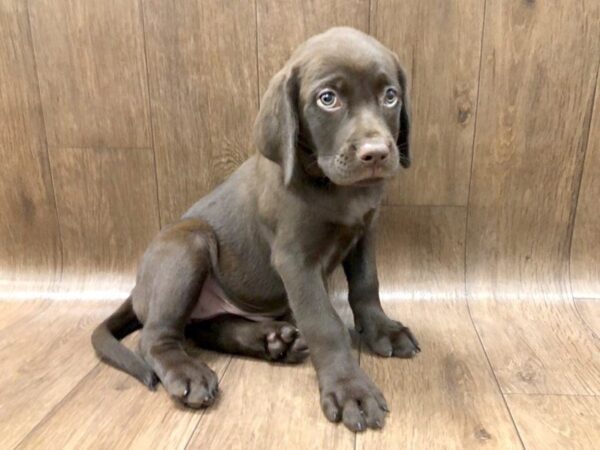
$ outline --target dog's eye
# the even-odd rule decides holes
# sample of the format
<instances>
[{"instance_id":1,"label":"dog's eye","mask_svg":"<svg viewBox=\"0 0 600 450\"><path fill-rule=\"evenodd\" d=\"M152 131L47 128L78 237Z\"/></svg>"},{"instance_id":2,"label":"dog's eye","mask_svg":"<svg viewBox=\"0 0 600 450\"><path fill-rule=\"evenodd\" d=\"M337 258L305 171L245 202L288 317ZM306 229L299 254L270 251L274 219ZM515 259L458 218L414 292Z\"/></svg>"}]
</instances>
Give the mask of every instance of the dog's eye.
<instances>
[{"instance_id":1,"label":"dog's eye","mask_svg":"<svg viewBox=\"0 0 600 450\"><path fill-rule=\"evenodd\" d=\"M324 109L329 110L334 110L340 108L341 104L335 92L329 89L326 89L319 93L317 101L318 106Z\"/></svg>"},{"instance_id":2,"label":"dog's eye","mask_svg":"<svg viewBox=\"0 0 600 450\"><path fill-rule=\"evenodd\" d=\"M385 92L383 100L384 105L387 107L395 107L398 102L398 96L397 91L393 88L388 88Z\"/></svg>"}]
</instances>

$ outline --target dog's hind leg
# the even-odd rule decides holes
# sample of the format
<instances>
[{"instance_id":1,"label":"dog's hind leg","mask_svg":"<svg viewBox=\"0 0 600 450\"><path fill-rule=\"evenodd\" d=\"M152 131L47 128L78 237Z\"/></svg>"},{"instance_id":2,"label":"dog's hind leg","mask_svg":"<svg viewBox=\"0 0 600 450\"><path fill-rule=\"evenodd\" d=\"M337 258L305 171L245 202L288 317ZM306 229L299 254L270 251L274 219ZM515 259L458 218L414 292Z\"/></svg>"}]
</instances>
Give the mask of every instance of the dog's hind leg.
<instances>
[{"instance_id":1,"label":"dog's hind leg","mask_svg":"<svg viewBox=\"0 0 600 450\"><path fill-rule=\"evenodd\" d=\"M191 358L184 350L184 331L192 310L199 297L203 283L211 270L211 253L216 252L216 242L210 226L199 220L185 220L163 230L151 244L142 260L136 286L132 294L134 308L143 325L140 342L140 351L143 358L152 368L166 389L173 398L190 407L204 407L213 403L218 389L218 377L205 363Z\"/></svg>"},{"instance_id":2,"label":"dog's hind leg","mask_svg":"<svg viewBox=\"0 0 600 450\"><path fill-rule=\"evenodd\" d=\"M185 334L193 340L198 346L222 352L243 355L275 362L290 363L297 363L303 361L308 355L308 348L305 341L295 326L288 322L271 320L256 322L231 314L224 314L211 319L189 324Z\"/></svg>"}]
</instances>

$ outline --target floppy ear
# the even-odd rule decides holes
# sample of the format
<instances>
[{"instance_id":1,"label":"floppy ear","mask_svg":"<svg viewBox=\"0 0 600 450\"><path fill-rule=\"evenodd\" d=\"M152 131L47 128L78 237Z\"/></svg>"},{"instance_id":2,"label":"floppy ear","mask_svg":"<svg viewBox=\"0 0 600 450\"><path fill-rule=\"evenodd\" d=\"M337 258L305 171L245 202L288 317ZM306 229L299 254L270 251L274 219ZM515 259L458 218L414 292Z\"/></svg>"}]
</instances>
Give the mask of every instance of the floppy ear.
<instances>
[{"instance_id":1,"label":"floppy ear","mask_svg":"<svg viewBox=\"0 0 600 450\"><path fill-rule=\"evenodd\" d=\"M296 151L296 142L298 130L297 97L298 93L297 84L297 76L295 71L284 68L273 77L262 99L260 110L254 125L254 137L256 146L262 155L280 165L282 169L284 184L289 185L298 167Z\"/></svg>"},{"instance_id":2,"label":"floppy ear","mask_svg":"<svg viewBox=\"0 0 600 450\"><path fill-rule=\"evenodd\" d=\"M403 69L399 67L398 74L399 81L402 91L401 95L402 107L400 114L400 124L397 145L400 155L400 163L405 168L409 168L411 164L410 139L410 107L408 95L408 85L406 75Z\"/></svg>"}]
</instances>

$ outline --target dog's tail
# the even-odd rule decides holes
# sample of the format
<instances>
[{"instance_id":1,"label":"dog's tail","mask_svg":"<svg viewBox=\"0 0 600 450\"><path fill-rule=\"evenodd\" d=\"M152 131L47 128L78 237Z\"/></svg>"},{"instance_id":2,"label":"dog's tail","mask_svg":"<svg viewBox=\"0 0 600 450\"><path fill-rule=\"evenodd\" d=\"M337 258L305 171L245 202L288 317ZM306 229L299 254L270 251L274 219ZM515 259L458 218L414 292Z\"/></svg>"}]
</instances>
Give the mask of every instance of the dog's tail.
<instances>
[{"instance_id":1,"label":"dog's tail","mask_svg":"<svg viewBox=\"0 0 600 450\"><path fill-rule=\"evenodd\" d=\"M157 377L149 366L145 363L141 357L129 349L119 341L129 334L141 328L142 324L138 319L133 309L131 295L116 311L96 328L91 336L92 344L98 356L104 361L112 366L133 376L151 389L154 389L158 381Z\"/></svg>"}]
</instances>

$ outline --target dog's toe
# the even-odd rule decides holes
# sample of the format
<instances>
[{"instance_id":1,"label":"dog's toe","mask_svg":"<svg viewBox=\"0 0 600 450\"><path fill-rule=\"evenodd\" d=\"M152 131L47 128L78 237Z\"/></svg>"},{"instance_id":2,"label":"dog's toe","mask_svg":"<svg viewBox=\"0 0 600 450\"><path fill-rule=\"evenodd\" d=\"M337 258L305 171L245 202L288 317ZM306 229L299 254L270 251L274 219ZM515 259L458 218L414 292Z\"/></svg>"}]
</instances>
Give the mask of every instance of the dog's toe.
<instances>
[{"instance_id":1,"label":"dog's toe","mask_svg":"<svg viewBox=\"0 0 600 450\"><path fill-rule=\"evenodd\" d=\"M183 364L169 371L163 381L165 388L174 399L186 406L193 408L201 408L210 406L214 403L218 390L218 379L215 373L207 366L189 363Z\"/></svg>"},{"instance_id":2,"label":"dog's toe","mask_svg":"<svg viewBox=\"0 0 600 450\"><path fill-rule=\"evenodd\" d=\"M300 362L308 356L308 347L305 340L301 335L297 328L290 324L286 323L281 324L275 323L273 329L266 334L266 343L267 359L278 362L295 363Z\"/></svg>"}]
</instances>

